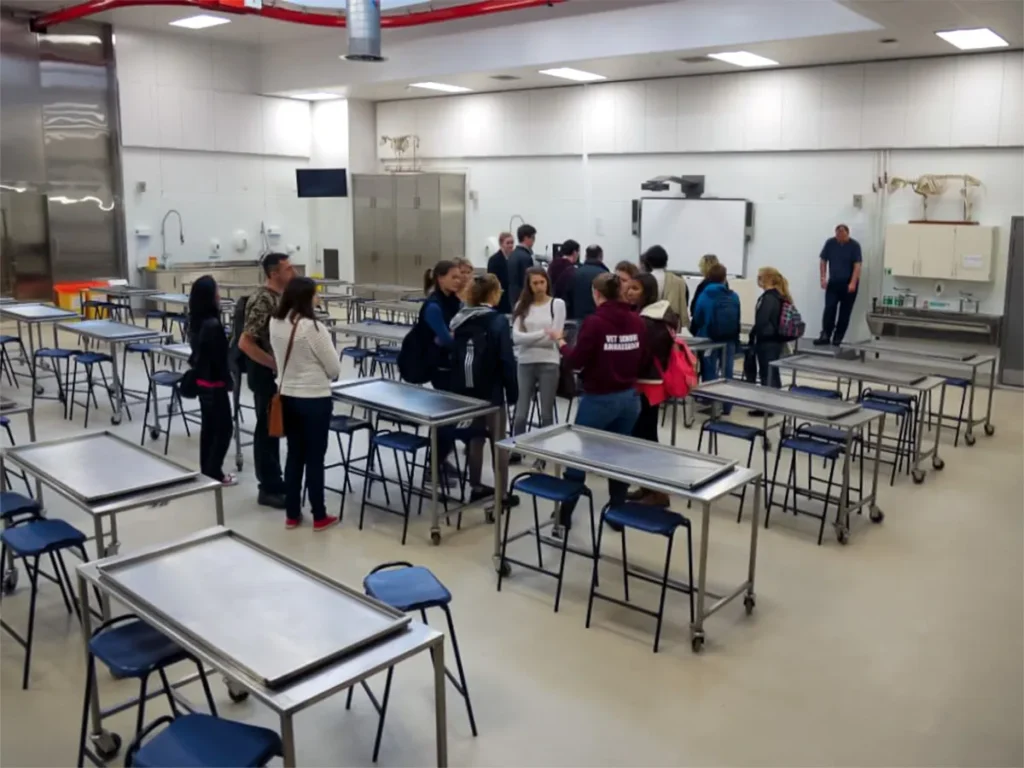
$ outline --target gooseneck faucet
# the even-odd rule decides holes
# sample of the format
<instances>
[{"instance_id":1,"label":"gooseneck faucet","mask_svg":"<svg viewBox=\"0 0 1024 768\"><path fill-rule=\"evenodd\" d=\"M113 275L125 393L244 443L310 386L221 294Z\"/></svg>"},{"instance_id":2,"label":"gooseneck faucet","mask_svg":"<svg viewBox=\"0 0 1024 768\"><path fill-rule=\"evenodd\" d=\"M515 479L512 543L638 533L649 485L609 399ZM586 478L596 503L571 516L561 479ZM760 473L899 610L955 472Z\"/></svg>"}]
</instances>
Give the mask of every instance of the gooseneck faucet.
<instances>
[{"instance_id":1,"label":"gooseneck faucet","mask_svg":"<svg viewBox=\"0 0 1024 768\"><path fill-rule=\"evenodd\" d=\"M166 226L167 220L173 213L177 216L179 224L179 238L182 245L185 243L183 231L183 222L180 212L175 209L170 209L163 218L161 225L161 239L162 243L161 262L161 267L166 268L169 256L166 246Z\"/></svg>"}]
</instances>

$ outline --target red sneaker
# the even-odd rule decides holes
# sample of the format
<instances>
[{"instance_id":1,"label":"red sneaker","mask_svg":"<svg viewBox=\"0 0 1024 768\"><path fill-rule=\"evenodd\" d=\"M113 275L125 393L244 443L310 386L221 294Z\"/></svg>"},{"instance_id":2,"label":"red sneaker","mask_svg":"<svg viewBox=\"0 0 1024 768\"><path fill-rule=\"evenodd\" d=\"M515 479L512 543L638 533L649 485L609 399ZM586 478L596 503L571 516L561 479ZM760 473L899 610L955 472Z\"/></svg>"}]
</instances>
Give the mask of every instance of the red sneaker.
<instances>
[{"instance_id":1,"label":"red sneaker","mask_svg":"<svg viewBox=\"0 0 1024 768\"><path fill-rule=\"evenodd\" d=\"M286 518L286 529L291 530L299 527L302 522L301 518L296 519Z\"/></svg>"},{"instance_id":2,"label":"red sneaker","mask_svg":"<svg viewBox=\"0 0 1024 768\"><path fill-rule=\"evenodd\" d=\"M314 532L322 531L335 525L339 522L339 518L336 516L328 516L313 522L313 528Z\"/></svg>"}]
</instances>

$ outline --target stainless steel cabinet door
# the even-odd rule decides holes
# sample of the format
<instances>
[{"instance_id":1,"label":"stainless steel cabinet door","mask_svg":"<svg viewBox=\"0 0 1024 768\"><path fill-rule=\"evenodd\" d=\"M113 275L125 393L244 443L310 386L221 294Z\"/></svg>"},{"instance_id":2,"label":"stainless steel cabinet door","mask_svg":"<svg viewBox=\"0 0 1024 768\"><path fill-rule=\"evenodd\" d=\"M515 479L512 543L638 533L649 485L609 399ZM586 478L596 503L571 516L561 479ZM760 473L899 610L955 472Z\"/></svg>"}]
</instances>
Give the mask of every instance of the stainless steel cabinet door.
<instances>
[{"instance_id":1,"label":"stainless steel cabinet door","mask_svg":"<svg viewBox=\"0 0 1024 768\"><path fill-rule=\"evenodd\" d=\"M394 283L396 274L396 219L394 195L394 178L387 176L374 176L374 206L373 210L374 234L372 283Z\"/></svg>"}]
</instances>

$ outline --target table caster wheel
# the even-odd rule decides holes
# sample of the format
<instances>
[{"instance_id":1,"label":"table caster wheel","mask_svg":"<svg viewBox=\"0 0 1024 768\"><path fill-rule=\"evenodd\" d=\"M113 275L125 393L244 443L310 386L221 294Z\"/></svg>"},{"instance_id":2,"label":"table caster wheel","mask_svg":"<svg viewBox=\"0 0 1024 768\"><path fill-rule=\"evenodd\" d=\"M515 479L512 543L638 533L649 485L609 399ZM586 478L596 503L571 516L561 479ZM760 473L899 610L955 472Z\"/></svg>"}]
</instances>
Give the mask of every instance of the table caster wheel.
<instances>
[{"instance_id":1,"label":"table caster wheel","mask_svg":"<svg viewBox=\"0 0 1024 768\"><path fill-rule=\"evenodd\" d=\"M691 648L694 653L700 653L704 646L705 639L703 634L695 634L691 639Z\"/></svg>"},{"instance_id":2,"label":"table caster wheel","mask_svg":"<svg viewBox=\"0 0 1024 768\"><path fill-rule=\"evenodd\" d=\"M976 443L976 438L973 433L967 433L964 438L967 446L974 446Z\"/></svg>"},{"instance_id":3,"label":"table caster wheel","mask_svg":"<svg viewBox=\"0 0 1024 768\"><path fill-rule=\"evenodd\" d=\"M160 433L160 429L150 428L149 433L151 439L155 440L159 439Z\"/></svg>"},{"instance_id":4,"label":"table caster wheel","mask_svg":"<svg viewBox=\"0 0 1024 768\"><path fill-rule=\"evenodd\" d=\"M845 528L837 528L836 531L837 540L840 544L845 546L849 540L849 530Z\"/></svg>"},{"instance_id":5,"label":"table caster wheel","mask_svg":"<svg viewBox=\"0 0 1024 768\"><path fill-rule=\"evenodd\" d=\"M925 478L925 471L918 469L914 469L912 472L912 479L915 484L922 484Z\"/></svg>"},{"instance_id":6,"label":"table caster wheel","mask_svg":"<svg viewBox=\"0 0 1024 768\"><path fill-rule=\"evenodd\" d=\"M503 578L507 578L511 575L512 571L511 565L507 562L505 562L498 566L496 570Z\"/></svg>"},{"instance_id":7,"label":"table caster wheel","mask_svg":"<svg viewBox=\"0 0 1024 768\"><path fill-rule=\"evenodd\" d=\"M744 597L744 606L747 616L751 615L756 605L756 601L754 595L749 594Z\"/></svg>"},{"instance_id":8,"label":"table caster wheel","mask_svg":"<svg viewBox=\"0 0 1024 768\"><path fill-rule=\"evenodd\" d=\"M430 538L432 543L435 547L441 543L441 535L440 531L431 531Z\"/></svg>"},{"instance_id":9,"label":"table caster wheel","mask_svg":"<svg viewBox=\"0 0 1024 768\"><path fill-rule=\"evenodd\" d=\"M485 510L485 522L488 524L493 524L495 520L494 510L491 508Z\"/></svg>"},{"instance_id":10,"label":"table caster wheel","mask_svg":"<svg viewBox=\"0 0 1024 768\"><path fill-rule=\"evenodd\" d=\"M995 432L995 426L989 422L984 425L984 431L987 436L993 436Z\"/></svg>"},{"instance_id":11,"label":"table caster wheel","mask_svg":"<svg viewBox=\"0 0 1024 768\"><path fill-rule=\"evenodd\" d=\"M35 389L35 395L40 396L44 394L44 387L41 385L37 385Z\"/></svg>"},{"instance_id":12,"label":"table caster wheel","mask_svg":"<svg viewBox=\"0 0 1024 768\"><path fill-rule=\"evenodd\" d=\"M934 469L940 470L944 469L945 464L944 460L940 457L933 457L932 464Z\"/></svg>"},{"instance_id":13,"label":"table caster wheel","mask_svg":"<svg viewBox=\"0 0 1024 768\"><path fill-rule=\"evenodd\" d=\"M885 517L884 512L878 507L873 504L870 508L869 518L871 522L877 524L883 522Z\"/></svg>"},{"instance_id":14,"label":"table caster wheel","mask_svg":"<svg viewBox=\"0 0 1024 768\"><path fill-rule=\"evenodd\" d=\"M772 451L772 441L770 440L765 440L764 445L764 450L768 452Z\"/></svg>"},{"instance_id":15,"label":"table caster wheel","mask_svg":"<svg viewBox=\"0 0 1024 768\"><path fill-rule=\"evenodd\" d=\"M106 761L116 756L121 748L122 740L119 734L104 730L97 734L93 735L91 738L93 746L98 757Z\"/></svg>"},{"instance_id":16,"label":"table caster wheel","mask_svg":"<svg viewBox=\"0 0 1024 768\"><path fill-rule=\"evenodd\" d=\"M112 425L118 426L122 421L122 416L116 414L111 416L110 420Z\"/></svg>"},{"instance_id":17,"label":"table caster wheel","mask_svg":"<svg viewBox=\"0 0 1024 768\"><path fill-rule=\"evenodd\" d=\"M249 695L248 691L240 687L235 683L226 680L225 682L228 694L232 702L236 703L240 703L248 699Z\"/></svg>"},{"instance_id":18,"label":"table caster wheel","mask_svg":"<svg viewBox=\"0 0 1024 768\"><path fill-rule=\"evenodd\" d=\"M17 568L12 568L4 574L2 582L2 592L6 595L13 593L16 588L19 578L19 574Z\"/></svg>"}]
</instances>

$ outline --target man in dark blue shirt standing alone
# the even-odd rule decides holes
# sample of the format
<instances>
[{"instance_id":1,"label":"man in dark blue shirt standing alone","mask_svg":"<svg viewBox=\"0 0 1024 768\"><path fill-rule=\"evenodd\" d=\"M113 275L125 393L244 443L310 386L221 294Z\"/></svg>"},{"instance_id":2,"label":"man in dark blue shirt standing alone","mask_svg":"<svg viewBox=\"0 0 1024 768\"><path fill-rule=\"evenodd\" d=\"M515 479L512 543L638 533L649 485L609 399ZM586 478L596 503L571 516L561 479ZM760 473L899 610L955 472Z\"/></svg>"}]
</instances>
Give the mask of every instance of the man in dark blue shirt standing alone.
<instances>
[{"instance_id":1,"label":"man in dark blue shirt standing alone","mask_svg":"<svg viewBox=\"0 0 1024 768\"><path fill-rule=\"evenodd\" d=\"M851 238L847 224L840 224L835 229L835 237L827 240L820 254L820 274L821 286L826 292L821 334L814 342L814 346L840 345L847 331L860 280L862 264L862 256L860 244Z\"/></svg>"}]
</instances>

